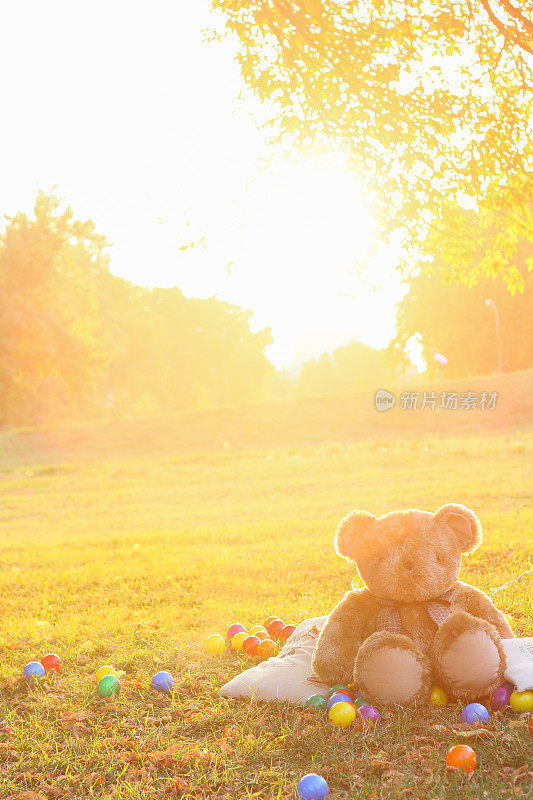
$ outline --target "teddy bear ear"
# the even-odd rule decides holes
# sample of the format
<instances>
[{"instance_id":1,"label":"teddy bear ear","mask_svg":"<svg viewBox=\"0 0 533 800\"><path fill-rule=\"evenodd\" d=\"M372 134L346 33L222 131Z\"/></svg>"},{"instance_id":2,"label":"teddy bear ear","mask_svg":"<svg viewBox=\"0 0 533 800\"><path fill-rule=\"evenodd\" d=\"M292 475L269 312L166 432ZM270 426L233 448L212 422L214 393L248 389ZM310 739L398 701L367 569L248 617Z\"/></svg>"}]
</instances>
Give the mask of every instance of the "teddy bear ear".
<instances>
[{"instance_id":1,"label":"teddy bear ear","mask_svg":"<svg viewBox=\"0 0 533 800\"><path fill-rule=\"evenodd\" d=\"M366 511L354 511L344 517L337 526L335 538L335 550L341 557L349 561L356 562L360 554L364 550L368 535L372 529L376 519L374 515Z\"/></svg>"},{"instance_id":2,"label":"teddy bear ear","mask_svg":"<svg viewBox=\"0 0 533 800\"><path fill-rule=\"evenodd\" d=\"M453 503L444 505L435 512L435 519L441 524L448 526L453 532L459 541L462 553L471 553L482 543L482 529L480 521L472 511L465 506Z\"/></svg>"}]
</instances>

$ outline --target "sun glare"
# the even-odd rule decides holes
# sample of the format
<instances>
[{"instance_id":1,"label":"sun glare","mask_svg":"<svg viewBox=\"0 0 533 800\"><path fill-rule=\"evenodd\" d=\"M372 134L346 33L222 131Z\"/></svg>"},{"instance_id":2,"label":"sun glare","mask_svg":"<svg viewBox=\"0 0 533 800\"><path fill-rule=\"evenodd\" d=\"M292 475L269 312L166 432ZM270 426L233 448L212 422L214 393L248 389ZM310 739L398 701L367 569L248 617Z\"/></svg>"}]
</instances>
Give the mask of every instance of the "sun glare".
<instances>
[{"instance_id":1,"label":"sun glare","mask_svg":"<svg viewBox=\"0 0 533 800\"><path fill-rule=\"evenodd\" d=\"M387 343L395 328L390 314L402 293L399 279L394 276L390 254L380 261L373 260L369 273L358 271L358 266L368 253L374 234L374 221L353 173L346 169L340 157L317 157L301 158L293 163L281 163L257 176L249 185L238 203L232 202L232 213L222 209L217 226L212 226L200 250L185 253L180 273L180 284L187 293L208 296L215 288L217 296L252 308L256 326L272 325L274 343L267 354L277 366L291 367L354 338L379 347Z\"/></svg>"}]
</instances>

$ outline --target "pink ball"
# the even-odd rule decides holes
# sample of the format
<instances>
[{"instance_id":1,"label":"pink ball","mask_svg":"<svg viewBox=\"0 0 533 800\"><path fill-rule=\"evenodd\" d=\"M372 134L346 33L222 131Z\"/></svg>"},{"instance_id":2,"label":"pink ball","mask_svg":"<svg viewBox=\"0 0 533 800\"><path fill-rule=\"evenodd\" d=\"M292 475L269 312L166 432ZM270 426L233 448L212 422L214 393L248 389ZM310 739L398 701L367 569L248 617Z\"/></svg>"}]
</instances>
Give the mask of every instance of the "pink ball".
<instances>
[{"instance_id":1,"label":"pink ball","mask_svg":"<svg viewBox=\"0 0 533 800\"><path fill-rule=\"evenodd\" d=\"M233 623L233 624L229 626L227 633L227 638L230 639L238 633L243 632L245 632L245 629L243 625L239 623Z\"/></svg>"},{"instance_id":2,"label":"pink ball","mask_svg":"<svg viewBox=\"0 0 533 800\"><path fill-rule=\"evenodd\" d=\"M373 722L379 722L381 718L379 711L373 706L369 705L363 705L359 710L362 717L369 720Z\"/></svg>"},{"instance_id":3,"label":"pink ball","mask_svg":"<svg viewBox=\"0 0 533 800\"><path fill-rule=\"evenodd\" d=\"M513 690L507 686L503 686L494 690L491 696L491 708L494 710L499 710L510 705L510 698Z\"/></svg>"}]
</instances>

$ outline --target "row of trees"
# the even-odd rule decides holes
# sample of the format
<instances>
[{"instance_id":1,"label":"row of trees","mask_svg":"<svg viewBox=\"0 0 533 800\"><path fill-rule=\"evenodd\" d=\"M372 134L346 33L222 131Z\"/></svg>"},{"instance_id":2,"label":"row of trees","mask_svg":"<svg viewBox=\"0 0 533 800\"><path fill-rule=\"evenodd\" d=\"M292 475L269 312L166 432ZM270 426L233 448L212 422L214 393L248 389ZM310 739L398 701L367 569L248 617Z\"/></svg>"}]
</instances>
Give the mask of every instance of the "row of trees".
<instances>
[{"instance_id":1,"label":"row of trees","mask_svg":"<svg viewBox=\"0 0 533 800\"><path fill-rule=\"evenodd\" d=\"M409 279L409 290L397 310L397 335L386 351L379 351L354 341L303 365L296 379L289 380L277 374L264 353L271 340L269 328L253 333L250 327L251 311L214 299L186 299L178 289L146 289L110 274L105 239L95 231L94 223L75 220L70 208L63 210L57 197L39 194L32 219L21 213L10 219L0 241L0 424L37 424L82 415L164 412L223 403L240 403L270 397L352 392L392 384L398 372L407 368L406 345L414 335L420 339L425 360L431 372L435 350L446 355L448 378L494 372L497 365L497 345L493 313L484 302L490 297L498 309L501 329L501 353L505 372L533 367L533 316L531 312L533 274L527 270L532 248L523 241L516 267L525 290L512 294L503 278L481 279L471 288L463 282L447 282L436 272L423 268Z\"/></svg>"},{"instance_id":2,"label":"row of trees","mask_svg":"<svg viewBox=\"0 0 533 800\"><path fill-rule=\"evenodd\" d=\"M8 220L5 232L0 238L0 424L36 424L82 414L94 416L104 412L167 411L201 405L252 400L262 396L275 371L263 352L272 339L268 329L253 333L250 328L251 312L215 299L186 299L177 288L148 290L112 275L109 270L105 238L96 233L94 223L76 221L70 208L64 210L56 197L38 194L32 219L21 212Z\"/></svg>"}]
</instances>

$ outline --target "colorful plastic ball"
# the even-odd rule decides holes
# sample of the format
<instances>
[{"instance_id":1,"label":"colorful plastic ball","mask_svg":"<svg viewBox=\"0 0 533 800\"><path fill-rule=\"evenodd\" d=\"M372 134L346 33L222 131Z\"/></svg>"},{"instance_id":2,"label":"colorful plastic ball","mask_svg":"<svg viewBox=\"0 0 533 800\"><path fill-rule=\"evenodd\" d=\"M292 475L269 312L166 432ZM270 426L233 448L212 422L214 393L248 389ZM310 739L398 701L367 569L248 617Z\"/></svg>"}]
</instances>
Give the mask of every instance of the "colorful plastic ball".
<instances>
[{"instance_id":1,"label":"colorful plastic ball","mask_svg":"<svg viewBox=\"0 0 533 800\"><path fill-rule=\"evenodd\" d=\"M267 639L269 638L269 634L265 631L259 631L255 634L253 635L257 636L262 642L262 640Z\"/></svg>"},{"instance_id":2,"label":"colorful plastic ball","mask_svg":"<svg viewBox=\"0 0 533 800\"><path fill-rule=\"evenodd\" d=\"M489 713L486 707L479 703L471 703L463 708L461 717L463 722L470 725L477 725L486 723L489 719Z\"/></svg>"},{"instance_id":3,"label":"colorful plastic ball","mask_svg":"<svg viewBox=\"0 0 533 800\"><path fill-rule=\"evenodd\" d=\"M23 670L23 675L28 678L30 677L37 678L41 678L45 676L45 669L40 661L31 661L26 664Z\"/></svg>"},{"instance_id":4,"label":"colorful plastic ball","mask_svg":"<svg viewBox=\"0 0 533 800\"><path fill-rule=\"evenodd\" d=\"M62 668L62 663L60 658L57 654L49 653L44 656L41 660L42 665L46 671L51 670L56 672L60 672Z\"/></svg>"},{"instance_id":5,"label":"colorful plastic ball","mask_svg":"<svg viewBox=\"0 0 533 800\"><path fill-rule=\"evenodd\" d=\"M322 695L318 694L314 694L309 697L306 702L304 708L319 711L326 711L328 702L326 697Z\"/></svg>"},{"instance_id":6,"label":"colorful plastic ball","mask_svg":"<svg viewBox=\"0 0 533 800\"><path fill-rule=\"evenodd\" d=\"M230 641L236 634L241 633L246 631L245 627L240 623L234 623L229 626L227 633L227 637Z\"/></svg>"},{"instance_id":7,"label":"colorful plastic ball","mask_svg":"<svg viewBox=\"0 0 533 800\"><path fill-rule=\"evenodd\" d=\"M284 626L279 635L279 638L283 641L287 641L294 632L296 630L296 626L292 624L288 624Z\"/></svg>"},{"instance_id":8,"label":"colorful plastic ball","mask_svg":"<svg viewBox=\"0 0 533 800\"><path fill-rule=\"evenodd\" d=\"M369 705L368 703L364 698L359 695L353 702L356 707L360 709L361 708L367 705Z\"/></svg>"},{"instance_id":9,"label":"colorful plastic ball","mask_svg":"<svg viewBox=\"0 0 533 800\"><path fill-rule=\"evenodd\" d=\"M118 677L117 673L114 667L106 665L99 668L96 673L96 683L98 684L102 677L106 675L113 675Z\"/></svg>"},{"instance_id":10,"label":"colorful plastic ball","mask_svg":"<svg viewBox=\"0 0 533 800\"><path fill-rule=\"evenodd\" d=\"M448 702L448 696L446 692L440 686L434 685L431 689L429 703L433 707L441 707L445 706Z\"/></svg>"},{"instance_id":11,"label":"colorful plastic ball","mask_svg":"<svg viewBox=\"0 0 533 800\"><path fill-rule=\"evenodd\" d=\"M323 800L329 795L329 788L325 779L321 776L314 773L309 773L300 779L297 785L297 795L300 800Z\"/></svg>"},{"instance_id":12,"label":"colorful plastic ball","mask_svg":"<svg viewBox=\"0 0 533 800\"><path fill-rule=\"evenodd\" d=\"M533 711L533 691L529 691L519 692L515 690L512 693L510 697L510 704L513 709L520 712Z\"/></svg>"},{"instance_id":13,"label":"colorful plastic ball","mask_svg":"<svg viewBox=\"0 0 533 800\"><path fill-rule=\"evenodd\" d=\"M281 622L281 621L279 617L274 617L269 619L268 624L265 625L266 629L269 634L271 633L270 629L272 624L276 622Z\"/></svg>"},{"instance_id":14,"label":"colorful plastic ball","mask_svg":"<svg viewBox=\"0 0 533 800\"><path fill-rule=\"evenodd\" d=\"M328 715L335 726L345 728L349 726L355 719L358 713L357 709L352 703L346 702L340 702L334 704L329 710Z\"/></svg>"},{"instance_id":15,"label":"colorful plastic ball","mask_svg":"<svg viewBox=\"0 0 533 800\"><path fill-rule=\"evenodd\" d=\"M100 695L105 698L118 695L121 687L120 682L117 676L108 673L99 680L97 688Z\"/></svg>"},{"instance_id":16,"label":"colorful plastic ball","mask_svg":"<svg viewBox=\"0 0 533 800\"><path fill-rule=\"evenodd\" d=\"M532 736L533 738L533 714L529 719L528 728L530 736Z\"/></svg>"},{"instance_id":17,"label":"colorful plastic ball","mask_svg":"<svg viewBox=\"0 0 533 800\"><path fill-rule=\"evenodd\" d=\"M231 648L236 652L241 652L242 650L244 641L248 638L248 633L244 632L237 632L231 639Z\"/></svg>"},{"instance_id":18,"label":"colorful plastic ball","mask_svg":"<svg viewBox=\"0 0 533 800\"><path fill-rule=\"evenodd\" d=\"M331 696L327 702L327 710L329 711L332 706L340 702L344 702L353 703L351 697L346 693L341 692L337 692Z\"/></svg>"},{"instance_id":19,"label":"colorful plastic ball","mask_svg":"<svg viewBox=\"0 0 533 800\"><path fill-rule=\"evenodd\" d=\"M279 618L275 615L271 615L264 620L264 627L268 632L268 625L273 621Z\"/></svg>"},{"instance_id":20,"label":"colorful plastic ball","mask_svg":"<svg viewBox=\"0 0 533 800\"><path fill-rule=\"evenodd\" d=\"M342 692L346 694L350 691L348 687L342 684L337 684L333 686L329 690L328 694L328 698L332 697L331 696L337 692Z\"/></svg>"},{"instance_id":21,"label":"colorful plastic ball","mask_svg":"<svg viewBox=\"0 0 533 800\"><path fill-rule=\"evenodd\" d=\"M277 647L275 642L270 639L266 639L261 641L257 647L257 655L262 658L267 658L276 655L277 651Z\"/></svg>"},{"instance_id":22,"label":"colorful plastic ball","mask_svg":"<svg viewBox=\"0 0 533 800\"><path fill-rule=\"evenodd\" d=\"M255 635L259 632L267 632L265 627L261 625L257 624L251 627L249 631L250 635Z\"/></svg>"},{"instance_id":23,"label":"colorful plastic ball","mask_svg":"<svg viewBox=\"0 0 533 800\"><path fill-rule=\"evenodd\" d=\"M500 710L510 705L510 699L513 689L506 686L503 686L498 688L492 693L490 702L492 710Z\"/></svg>"},{"instance_id":24,"label":"colorful plastic ball","mask_svg":"<svg viewBox=\"0 0 533 800\"><path fill-rule=\"evenodd\" d=\"M366 705L360 706L359 710L362 717L366 720L372 722L380 722L381 718L380 714L377 708L371 705Z\"/></svg>"},{"instance_id":25,"label":"colorful plastic ball","mask_svg":"<svg viewBox=\"0 0 533 800\"><path fill-rule=\"evenodd\" d=\"M174 680L171 674L167 671L159 671L152 677L150 685L154 689L161 692L170 691L174 688Z\"/></svg>"},{"instance_id":26,"label":"colorful plastic ball","mask_svg":"<svg viewBox=\"0 0 533 800\"><path fill-rule=\"evenodd\" d=\"M251 635L246 638L243 643L242 648L243 652L248 655L253 656L257 655L257 646L261 643L261 639L254 635Z\"/></svg>"},{"instance_id":27,"label":"colorful plastic ball","mask_svg":"<svg viewBox=\"0 0 533 800\"><path fill-rule=\"evenodd\" d=\"M205 648L208 653L212 655L219 655L225 650L226 642L223 637L219 634L212 634L207 637L205 644Z\"/></svg>"},{"instance_id":28,"label":"colorful plastic ball","mask_svg":"<svg viewBox=\"0 0 533 800\"><path fill-rule=\"evenodd\" d=\"M285 622L281 620L274 620L269 627L268 632L271 636L280 637L281 632L285 626Z\"/></svg>"},{"instance_id":29,"label":"colorful plastic ball","mask_svg":"<svg viewBox=\"0 0 533 800\"><path fill-rule=\"evenodd\" d=\"M475 752L467 745L455 745L450 748L447 753L446 760L447 765L467 773L473 771L477 764L477 760Z\"/></svg>"}]
</instances>

